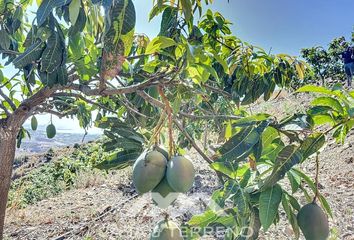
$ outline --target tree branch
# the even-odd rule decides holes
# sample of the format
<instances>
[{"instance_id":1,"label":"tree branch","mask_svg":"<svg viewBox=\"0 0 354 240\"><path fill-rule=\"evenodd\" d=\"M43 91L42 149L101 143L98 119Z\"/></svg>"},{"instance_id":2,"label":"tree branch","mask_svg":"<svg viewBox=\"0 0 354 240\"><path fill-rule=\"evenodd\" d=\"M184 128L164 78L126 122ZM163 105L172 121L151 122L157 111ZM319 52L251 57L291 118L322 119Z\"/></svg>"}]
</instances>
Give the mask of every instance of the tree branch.
<instances>
[{"instance_id":1,"label":"tree branch","mask_svg":"<svg viewBox=\"0 0 354 240\"><path fill-rule=\"evenodd\" d=\"M228 119L237 120L241 118L242 117L231 115L199 115L201 116L196 115L192 115L181 111L178 114L184 117L189 118L193 120L198 120L217 119ZM138 95L142 97L145 101L149 102L153 105L160 108L165 108L165 106L163 103L156 99L152 97L143 91L137 91Z\"/></svg>"},{"instance_id":2,"label":"tree branch","mask_svg":"<svg viewBox=\"0 0 354 240\"><path fill-rule=\"evenodd\" d=\"M189 141L193 147L209 164L213 163L213 160L206 155L199 147L195 142L191 136L189 134L183 127L176 119L173 119L173 121L174 123L181 132Z\"/></svg>"},{"instance_id":3,"label":"tree branch","mask_svg":"<svg viewBox=\"0 0 354 240\"><path fill-rule=\"evenodd\" d=\"M16 51L8 50L0 50L0 54L4 53L7 54L16 55L20 55L21 53Z\"/></svg>"},{"instance_id":4,"label":"tree branch","mask_svg":"<svg viewBox=\"0 0 354 240\"><path fill-rule=\"evenodd\" d=\"M60 113L51 109L47 109L38 107L35 109L37 110L41 113L48 113L59 117L60 118L66 117L67 116L75 112L74 110L71 110L67 112Z\"/></svg>"},{"instance_id":5,"label":"tree branch","mask_svg":"<svg viewBox=\"0 0 354 240\"><path fill-rule=\"evenodd\" d=\"M215 87L212 86L207 84L205 84L201 85L205 87L205 88L217 93L219 93L223 95L228 98L232 98L232 95L229 93L219 88Z\"/></svg>"},{"instance_id":6,"label":"tree branch","mask_svg":"<svg viewBox=\"0 0 354 240\"><path fill-rule=\"evenodd\" d=\"M214 119L218 119L229 120L227 119L236 120L241 119L241 117L240 116L228 115L195 115L190 114L183 112L179 112L179 116L180 115L184 117L189 118L193 120L201 120Z\"/></svg>"},{"instance_id":7,"label":"tree branch","mask_svg":"<svg viewBox=\"0 0 354 240\"><path fill-rule=\"evenodd\" d=\"M0 108L4 110L5 114L8 116L10 116L11 113L9 112L5 106L1 103L0 104Z\"/></svg>"},{"instance_id":8,"label":"tree branch","mask_svg":"<svg viewBox=\"0 0 354 240\"><path fill-rule=\"evenodd\" d=\"M4 93L0 88L0 96L4 98L5 101L9 104L13 111L17 110L16 109L16 106L10 98L5 94Z\"/></svg>"}]
</instances>

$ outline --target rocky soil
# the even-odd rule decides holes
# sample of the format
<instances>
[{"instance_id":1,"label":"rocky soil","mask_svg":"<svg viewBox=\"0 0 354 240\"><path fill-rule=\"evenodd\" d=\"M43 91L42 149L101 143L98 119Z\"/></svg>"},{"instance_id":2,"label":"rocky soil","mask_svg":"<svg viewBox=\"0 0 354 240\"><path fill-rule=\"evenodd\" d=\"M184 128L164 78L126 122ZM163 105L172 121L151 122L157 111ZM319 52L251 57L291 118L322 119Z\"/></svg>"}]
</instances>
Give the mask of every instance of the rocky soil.
<instances>
[{"instance_id":1,"label":"rocky soil","mask_svg":"<svg viewBox=\"0 0 354 240\"><path fill-rule=\"evenodd\" d=\"M191 191L187 195L181 194L175 203L166 210L162 210L154 205L149 195L137 196L131 182L131 168L99 176L103 179L95 184L80 188L73 189L55 197L41 201L24 209L9 209L7 213L5 239L112 239L127 240L134 239L138 240L147 239L154 225L168 213L177 223L182 223L188 220L192 215L203 212L212 192L220 186L214 172L209 169L202 158L192 150L189 154L197 169L196 181ZM321 187L320 191L327 199L333 211L333 219L330 219L331 239L337 239L354 240L354 133L352 132L344 145L339 145L332 140L328 144L320 156L321 173L319 178ZM280 116L303 108L309 103L307 98L295 98L291 96L286 96L279 99L253 106L251 110L255 112L260 111L265 111L278 114ZM280 225L272 226L268 233L261 233L260 239L293 239L292 231L281 213ZM300 166L313 177L315 168L314 161L310 160ZM216 239L215 237L209 236L202 239ZM302 203L305 203L305 198L300 198Z\"/></svg>"}]
</instances>

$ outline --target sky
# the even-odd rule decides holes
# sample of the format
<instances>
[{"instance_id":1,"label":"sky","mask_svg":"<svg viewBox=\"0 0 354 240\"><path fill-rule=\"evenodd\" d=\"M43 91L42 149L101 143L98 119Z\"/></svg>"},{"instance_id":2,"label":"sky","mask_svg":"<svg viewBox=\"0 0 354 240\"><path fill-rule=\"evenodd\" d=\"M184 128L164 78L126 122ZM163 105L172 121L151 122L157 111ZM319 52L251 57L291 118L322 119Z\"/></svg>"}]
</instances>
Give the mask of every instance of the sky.
<instances>
[{"instance_id":1,"label":"sky","mask_svg":"<svg viewBox=\"0 0 354 240\"><path fill-rule=\"evenodd\" d=\"M310 47L316 45L326 46L334 37L345 36L349 41L354 25L354 0L230 0L229 4L226 0L215 0L212 5L207 6L214 11L218 11L227 19L233 23L232 28L233 33L240 38L245 41L268 50L272 49L272 53L285 53L293 55L299 55L300 49L306 47ZM152 6L152 0L133 0L137 10L137 25L136 30L152 36L158 34L159 18L148 23L148 14Z\"/></svg>"},{"instance_id":2,"label":"sky","mask_svg":"<svg viewBox=\"0 0 354 240\"><path fill-rule=\"evenodd\" d=\"M213 4L205 7L210 8L214 11L218 11L234 24L231 28L234 34L243 40L250 43L261 47L268 51L271 49L272 53L285 53L293 55L299 55L300 48L318 45L326 46L334 37L343 36L350 39L354 24L354 0L244 0L230 0L230 4L225 0L214 0ZM136 32L140 33L144 33L151 37L155 36L159 33L160 18L158 17L149 22L148 17L149 13L152 8L152 0L133 0L137 14ZM54 121L58 128L69 129L80 131L79 126L77 121L69 119L59 120L54 116ZM49 120L48 114L39 117L39 124L48 124ZM97 129L92 129L91 131L96 133Z\"/></svg>"}]
</instances>

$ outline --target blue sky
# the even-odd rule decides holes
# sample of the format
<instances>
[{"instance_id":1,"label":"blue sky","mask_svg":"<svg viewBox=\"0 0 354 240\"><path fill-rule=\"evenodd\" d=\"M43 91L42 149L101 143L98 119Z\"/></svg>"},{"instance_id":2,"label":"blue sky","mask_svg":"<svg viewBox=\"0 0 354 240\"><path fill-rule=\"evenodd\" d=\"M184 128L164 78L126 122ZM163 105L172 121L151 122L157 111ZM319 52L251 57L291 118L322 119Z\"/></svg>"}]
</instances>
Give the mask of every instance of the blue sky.
<instances>
[{"instance_id":1,"label":"blue sky","mask_svg":"<svg viewBox=\"0 0 354 240\"><path fill-rule=\"evenodd\" d=\"M233 33L243 40L261 47L267 50L271 48L274 53L288 53L294 55L298 55L300 49L304 47L310 47L314 45L327 45L334 37L343 36L350 40L352 30L354 25L354 0L230 0L230 4L225 0L215 0L210 8L221 13L229 20L234 23L232 27ZM158 19L147 24L148 14L152 6L152 0L133 0L136 6L138 19L136 31L153 35L158 33L159 24Z\"/></svg>"}]
</instances>

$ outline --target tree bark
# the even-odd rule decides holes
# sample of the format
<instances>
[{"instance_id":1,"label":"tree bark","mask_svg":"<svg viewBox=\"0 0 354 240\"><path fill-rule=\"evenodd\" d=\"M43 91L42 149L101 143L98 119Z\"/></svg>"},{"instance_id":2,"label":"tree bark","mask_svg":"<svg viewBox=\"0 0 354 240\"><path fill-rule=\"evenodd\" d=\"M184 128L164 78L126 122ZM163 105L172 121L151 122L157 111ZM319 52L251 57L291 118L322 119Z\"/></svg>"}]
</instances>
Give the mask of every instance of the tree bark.
<instances>
[{"instance_id":1,"label":"tree bark","mask_svg":"<svg viewBox=\"0 0 354 240\"><path fill-rule=\"evenodd\" d=\"M11 131L7 130L0 126L0 240L2 240L3 236L5 217L7 202L11 179L13 165L13 161L15 156L16 142L16 131Z\"/></svg>"}]
</instances>

